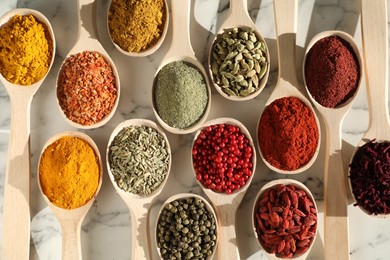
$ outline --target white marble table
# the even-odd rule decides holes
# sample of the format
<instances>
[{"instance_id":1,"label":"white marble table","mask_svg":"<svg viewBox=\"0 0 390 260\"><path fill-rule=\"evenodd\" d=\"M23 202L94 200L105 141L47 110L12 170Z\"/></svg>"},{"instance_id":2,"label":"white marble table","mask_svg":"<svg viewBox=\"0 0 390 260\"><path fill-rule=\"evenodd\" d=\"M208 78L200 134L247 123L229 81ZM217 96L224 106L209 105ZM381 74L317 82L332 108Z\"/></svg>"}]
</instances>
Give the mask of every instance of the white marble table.
<instances>
[{"instance_id":1,"label":"white marble table","mask_svg":"<svg viewBox=\"0 0 390 260\"><path fill-rule=\"evenodd\" d=\"M31 201L31 248L30 259L40 259L45 260L61 258L61 232L58 222L46 206L38 189L36 177L38 157L43 145L49 137L57 133L68 130L75 130L64 121L56 104L55 92L56 76L63 58L73 45L76 37L76 1L46 0L0 0L0 15L15 7L27 7L37 9L46 15L51 22L56 36L57 48L55 63L47 78L33 99L31 117L32 188ZM104 159L105 150L111 132L120 121L133 118L147 118L156 121L151 106L151 85L154 74L171 41L171 27L161 48L154 54L145 58L130 58L123 55L113 47L109 40L105 23L106 11L108 0L99 0L97 6L98 12L97 21L101 42L116 64L120 75L122 94L117 112L108 124L98 129L86 131L97 143ZM105 170L103 184L96 201L82 225L82 251L84 259L131 259L130 215L126 207L114 190ZM272 0L248 0L248 9L259 30L266 39L271 51L272 61L271 74L266 89L255 100L237 103L224 99L213 88L211 111L208 119L226 116L236 118L243 122L255 138L257 120L276 82L277 75L275 29ZM314 35L324 30L337 29L353 34L361 49L360 14L359 0L300 0L297 39L297 65L301 68L304 49L306 45ZM390 259L390 220L376 219L365 215L351 204L349 208L350 224L350 251L351 259ZM172 175L158 200L152 207L151 222L155 222L156 213L162 203L167 197L180 192L191 192L203 195L193 176L190 161L190 153L193 134L181 136L167 134L173 151ZM207 58L208 48L216 30L227 15L228 0L193 0L191 23L191 34L193 47L198 58L205 63ZM266 259L264 252L257 246L250 224L250 214L255 194L266 181L286 177L269 171L259 159L253 181L237 213L239 217L236 226L241 259ZM352 152L367 127L368 119L365 84L363 84L354 103L343 124L343 154L346 168ZM305 183L315 193L320 212L320 232L308 259L324 259L322 217L324 150L322 145L318 160L308 171L292 177ZM9 99L4 87L0 86L0 221L2 221L2 206L10 117ZM157 258L157 251L153 243L153 259ZM325 134L320 142L325 142Z\"/></svg>"}]
</instances>

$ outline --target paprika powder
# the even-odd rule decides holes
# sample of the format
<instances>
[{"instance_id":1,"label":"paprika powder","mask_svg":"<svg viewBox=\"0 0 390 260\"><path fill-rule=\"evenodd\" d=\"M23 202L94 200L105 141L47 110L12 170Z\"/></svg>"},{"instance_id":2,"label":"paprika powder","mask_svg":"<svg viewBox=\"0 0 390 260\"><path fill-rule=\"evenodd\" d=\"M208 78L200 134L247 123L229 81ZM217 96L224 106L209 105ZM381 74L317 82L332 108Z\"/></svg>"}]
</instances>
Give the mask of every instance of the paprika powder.
<instances>
[{"instance_id":1,"label":"paprika powder","mask_svg":"<svg viewBox=\"0 0 390 260\"><path fill-rule=\"evenodd\" d=\"M274 101L266 107L260 119L258 130L258 138L260 149L264 159L270 164L275 167L282 170L291 171L296 170L309 162L314 155L319 141L319 131L314 114L310 107L298 98L294 97L283 97Z\"/></svg>"},{"instance_id":2,"label":"paprika powder","mask_svg":"<svg viewBox=\"0 0 390 260\"><path fill-rule=\"evenodd\" d=\"M321 39L313 45L307 55L305 65L305 79L308 90L314 99L320 104L325 107L332 108L339 106L353 96L357 89L360 78L360 66L356 54L349 43L345 40L338 36L330 36Z\"/></svg>"}]
</instances>

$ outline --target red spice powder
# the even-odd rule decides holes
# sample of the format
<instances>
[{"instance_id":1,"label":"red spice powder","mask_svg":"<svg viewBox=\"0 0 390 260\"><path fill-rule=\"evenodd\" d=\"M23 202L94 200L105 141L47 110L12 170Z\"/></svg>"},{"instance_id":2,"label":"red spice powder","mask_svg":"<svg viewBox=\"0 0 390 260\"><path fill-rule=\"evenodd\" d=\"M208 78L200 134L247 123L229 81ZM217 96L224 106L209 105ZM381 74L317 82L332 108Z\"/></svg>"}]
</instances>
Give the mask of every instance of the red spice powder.
<instances>
[{"instance_id":1,"label":"red spice powder","mask_svg":"<svg viewBox=\"0 0 390 260\"><path fill-rule=\"evenodd\" d=\"M284 97L276 100L266 107L261 117L258 132L258 138L261 151L263 156L268 163L277 168L282 170L293 171L307 164L313 156L316 150L318 144L319 134L318 129L313 111L302 101L295 97Z\"/></svg>"},{"instance_id":2,"label":"red spice powder","mask_svg":"<svg viewBox=\"0 0 390 260\"><path fill-rule=\"evenodd\" d=\"M360 69L357 57L350 44L343 39L337 36L332 36L321 39L314 44L308 53L305 64L305 77L307 86L309 91L315 100L324 107L333 108L345 102L356 92L360 77Z\"/></svg>"},{"instance_id":3,"label":"red spice powder","mask_svg":"<svg viewBox=\"0 0 390 260\"><path fill-rule=\"evenodd\" d=\"M102 55L97 52L84 51L84 52L70 56L65 62L61 70L58 81L57 95L61 107L68 119L82 125L91 125L100 121L110 113L115 103L117 96L117 90L115 82L115 77L111 65L106 61Z\"/></svg>"}]
</instances>

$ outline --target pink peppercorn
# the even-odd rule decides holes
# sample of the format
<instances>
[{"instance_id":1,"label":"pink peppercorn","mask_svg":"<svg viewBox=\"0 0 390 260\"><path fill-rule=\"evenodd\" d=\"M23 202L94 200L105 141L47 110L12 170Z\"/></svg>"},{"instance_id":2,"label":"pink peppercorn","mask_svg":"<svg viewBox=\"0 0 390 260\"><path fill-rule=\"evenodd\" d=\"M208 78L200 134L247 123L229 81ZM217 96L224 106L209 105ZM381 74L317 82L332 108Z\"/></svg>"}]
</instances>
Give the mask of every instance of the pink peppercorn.
<instances>
[{"instance_id":1,"label":"pink peppercorn","mask_svg":"<svg viewBox=\"0 0 390 260\"><path fill-rule=\"evenodd\" d=\"M217 124L208 126L201 131L197 137L193 145L192 152L193 164L197 180L201 182L206 188L219 192L229 194L239 189L246 184L253 172L253 163L252 165L253 150L247 137L240 131L239 127L228 124Z\"/></svg>"}]
</instances>

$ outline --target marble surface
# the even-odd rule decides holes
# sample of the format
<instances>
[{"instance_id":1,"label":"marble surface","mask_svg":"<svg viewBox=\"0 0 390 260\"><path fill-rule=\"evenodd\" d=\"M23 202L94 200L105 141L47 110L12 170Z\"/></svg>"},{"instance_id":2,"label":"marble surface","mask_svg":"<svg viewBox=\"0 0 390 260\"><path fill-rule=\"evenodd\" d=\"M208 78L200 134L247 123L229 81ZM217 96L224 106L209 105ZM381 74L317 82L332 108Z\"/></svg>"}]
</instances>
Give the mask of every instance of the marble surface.
<instances>
[{"instance_id":1,"label":"marble surface","mask_svg":"<svg viewBox=\"0 0 390 260\"><path fill-rule=\"evenodd\" d=\"M31 217L31 248L30 259L48 260L61 258L61 230L58 222L46 205L39 191L36 178L37 164L40 152L47 139L57 133L69 130L76 130L66 123L59 111L55 96L55 86L57 73L64 58L75 42L77 33L76 8L76 1L46 0L1 0L0 5L0 15L16 7L26 7L36 9L45 14L52 24L56 37L57 49L55 63L48 76L33 99L31 114L31 160L32 172ZM153 55L143 58L132 58L125 56L115 49L109 40L105 20L109 0L97 0L97 24L101 42L117 66L121 82L121 99L116 113L109 123L99 129L84 131L93 138L99 147L103 160L105 160L105 151L110 134L117 124L124 120L134 118L146 118L156 121L151 105L151 86L154 75L171 42L171 27L161 48ZM104 178L102 187L93 206L83 222L81 235L83 259L131 259L131 239L130 214L125 204L116 193L104 168ZM211 109L208 119L220 117L233 117L243 122L255 139L256 125L265 103L276 84L277 68L274 13L272 0L248 0L249 13L260 32L266 40L271 52L271 72L266 89L254 100L239 103L226 100L213 88ZM353 35L361 50L360 13L359 0L299 0L297 46L297 68L299 76L305 47L312 37L321 31L334 29L343 30ZM350 233L350 259L389 259L390 247L390 224L388 220L373 218L364 214L350 203L348 208ZM152 205L150 220L153 226L161 203L170 196L182 192L191 192L204 195L193 177L190 159L190 153L193 134L179 136L167 133L173 152L173 162L171 175L162 193ZM227 16L228 0L193 0L192 5L190 32L192 44L197 57L201 62L206 63L209 47L216 31ZM254 178L237 213L238 219L236 226L238 244L241 259L266 259L264 253L257 245L249 221L254 197L263 184L275 178L286 178L286 176L270 172L259 158ZM367 100L364 82L353 104L344 121L342 129L344 163L346 168L355 147L366 130L368 123ZM298 179L307 185L316 197L320 212L320 231L308 259L324 259L323 240L323 173L325 153L323 144L317 160L308 171L288 178ZM10 116L9 98L4 87L0 87L0 222L2 219L2 213L4 182L9 134ZM157 259L157 251L153 243L153 259ZM324 133L321 142L326 142ZM324 132L324 125L321 121L321 126ZM7 238L1 237L0 242Z\"/></svg>"}]
</instances>

